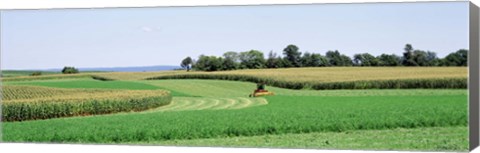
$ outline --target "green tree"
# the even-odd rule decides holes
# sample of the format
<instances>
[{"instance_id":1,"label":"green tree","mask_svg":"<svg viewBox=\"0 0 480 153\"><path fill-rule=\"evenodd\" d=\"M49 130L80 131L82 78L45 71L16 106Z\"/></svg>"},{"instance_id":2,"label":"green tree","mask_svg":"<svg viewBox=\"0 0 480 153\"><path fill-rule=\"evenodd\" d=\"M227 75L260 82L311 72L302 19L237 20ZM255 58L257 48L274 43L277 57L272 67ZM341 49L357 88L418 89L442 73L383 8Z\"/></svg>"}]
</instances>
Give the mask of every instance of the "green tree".
<instances>
[{"instance_id":1,"label":"green tree","mask_svg":"<svg viewBox=\"0 0 480 153\"><path fill-rule=\"evenodd\" d=\"M241 68L250 69L256 69L265 68L265 64L266 62L264 56L265 55L261 52L256 50L249 50L251 51L241 52L239 56L240 62L240 66Z\"/></svg>"},{"instance_id":2,"label":"green tree","mask_svg":"<svg viewBox=\"0 0 480 153\"><path fill-rule=\"evenodd\" d=\"M185 70L190 71L191 67L193 63L193 61L191 57L186 57L186 58L182 60L181 64L180 64L182 68L187 69Z\"/></svg>"},{"instance_id":3,"label":"green tree","mask_svg":"<svg viewBox=\"0 0 480 153\"><path fill-rule=\"evenodd\" d=\"M339 53L338 50L334 50L336 51L328 51L326 54L326 58L328 59L330 67L331 66L352 66L353 64L353 63L350 57L347 56Z\"/></svg>"},{"instance_id":4,"label":"green tree","mask_svg":"<svg viewBox=\"0 0 480 153\"><path fill-rule=\"evenodd\" d=\"M401 64L401 57L398 56L394 54L382 54L376 58L379 60L379 66L400 66Z\"/></svg>"},{"instance_id":5,"label":"green tree","mask_svg":"<svg viewBox=\"0 0 480 153\"><path fill-rule=\"evenodd\" d=\"M230 59L235 62L239 62L239 53L232 51L228 51L230 52L225 52L223 55L223 56L226 60L227 58Z\"/></svg>"},{"instance_id":6,"label":"green tree","mask_svg":"<svg viewBox=\"0 0 480 153\"><path fill-rule=\"evenodd\" d=\"M70 74L79 73L79 70L74 67L65 66L62 70L62 73L65 74Z\"/></svg>"},{"instance_id":7,"label":"green tree","mask_svg":"<svg viewBox=\"0 0 480 153\"><path fill-rule=\"evenodd\" d=\"M205 71L216 71L221 70L222 66L222 61L223 59L221 57L211 56L200 55L198 60L196 62L194 66L194 67L196 70Z\"/></svg>"},{"instance_id":8,"label":"green tree","mask_svg":"<svg viewBox=\"0 0 480 153\"><path fill-rule=\"evenodd\" d=\"M418 63L416 63L414 57L413 48L411 44L406 44L404 50L405 52L403 54L402 64L405 66L418 66Z\"/></svg>"},{"instance_id":9,"label":"green tree","mask_svg":"<svg viewBox=\"0 0 480 153\"><path fill-rule=\"evenodd\" d=\"M427 66L439 66L440 64L440 59L438 58L436 53L435 52L427 51L427 62L428 60Z\"/></svg>"},{"instance_id":10,"label":"green tree","mask_svg":"<svg viewBox=\"0 0 480 153\"><path fill-rule=\"evenodd\" d=\"M277 56L277 54L272 51L270 51L268 55L268 58L267 58L265 66L268 68L279 68L283 67L282 58Z\"/></svg>"},{"instance_id":11,"label":"green tree","mask_svg":"<svg viewBox=\"0 0 480 153\"><path fill-rule=\"evenodd\" d=\"M238 69L240 65L239 60L239 54L236 52L231 51L223 54L224 59L223 60L222 66L222 70L234 70Z\"/></svg>"},{"instance_id":12,"label":"green tree","mask_svg":"<svg viewBox=\"0 0 480 153\"><path fill-rule=\"evenodd\" d=\"M301 60L300 62L301 56L301 52L299 52L299 48L296 46L292 44L290 45L289 45L283 50L284 58L290 63L286 66L291 67L301 67Z\"/></svg>"},{"instance_id":13,"label":"green tree","mask_svg":"<svg viewBox=\"0 0 480 153\"><path fill-rule=\"evenodd\" d=\"M430 51L416 50L413 53L413 59L418 65L419 66L438 66L439 64L439 60L436 56L436 53Z\"/></svg>"},{"instance_id":14,"label":"green tree","mask_svg":"<svg viewBox=\"0 0 480 153\"><path fill-rule=\"evenodd\" d=\"M467 66L468 60L468 50L464 49L460 49L462 50L458 50L457 52L451 53L445 57L442 61L442 65L445 66Z\"/></svg>"},{"instance_id":15,"label":"green tree","mask_svg":"<svg viewBox=\"0 0 480 153\"><path fill-rule=\"evenodd\" d=\"M311 54L312 53L306 52L305 52L300 59L300 60L302 67L314 67L313 60Z\"/></svg>"},{"instance_id":16,"label":"green tree","mask_svg":"<svg viewBox=\"0 0 480 153\"><path fill-rule=\"evenodd\" d=\"M329 64L328 59L324 56L320 55L322 54L312 53L314 54L311 54L312 61L312 65L320 67L329 66Z\"/></svg>"},{"instance_id":17,"label":"green tree","mask_svg":"<svg viewBox=\"0 0 480 153\"><path fill-rule=\"evenodd\" d=\"M311 53L305 52L307 53L304 53L301 59L302 66L307 67L314 67L327 66L328 64L328 59L320 54L315 53Z\"/></svg>"},{"instance_id":18,"label":"green tree","mask_svg":"<svg viewBox=\"0 0 480 153\"><path fill-rule=\"evenodd\" d=\"M362 54L355 54L354 56L354 60L353 60L355 65L360 66L379 66L379 60L374 56L368 53L364 53Z\"/></svg>"},{"instance_id":19,"label":"green tree","mask_svg":"<svg viewBox=\"0 0 480 153\"><path fill-rule=\"evenodd\" d=\"M429 60L428 62L427 56L427 52L420 50L414 50L413 53L413 62L414 60L416 64L417 62L417 66L428 66Z\"/></svg>"}]
</instances>

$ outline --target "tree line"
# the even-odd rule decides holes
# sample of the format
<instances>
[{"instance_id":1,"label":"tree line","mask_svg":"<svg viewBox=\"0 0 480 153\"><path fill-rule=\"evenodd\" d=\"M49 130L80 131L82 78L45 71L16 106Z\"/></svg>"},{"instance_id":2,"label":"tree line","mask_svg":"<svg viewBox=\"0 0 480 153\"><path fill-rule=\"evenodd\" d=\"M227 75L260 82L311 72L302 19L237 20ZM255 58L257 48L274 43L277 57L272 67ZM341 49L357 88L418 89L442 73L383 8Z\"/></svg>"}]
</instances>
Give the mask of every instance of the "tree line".
<instances>
[{"instance_id":1,"label":"tree line","mask_svg":"<svg viewBox=\"0 0 480 153\"><path fill-rule=\"evenodd\" d=\"M318 67L341 66L467 66L468 50L462 49L449 54L443 58L439 58L435 52L415 49L410 44L406 44L404 48L403 56L399 56L394 54L383 54L376 56L366 53L355 54L352 58L344 54L341 54L338 50L332 51L327 51L324 56L323 54L306 52L302 54L296 45L290 44L283 51L283 56L275 54L272 50L268 54L266 59L262 51L253 50L242 52L235 52L231 51L224 53L222 57L201 55L196 60L189 57L187 57L181 61L181 66L188 71L192 69L202 71L218 71L244 69L280 68L303 67Z\"/></svg>"}]
</instances>

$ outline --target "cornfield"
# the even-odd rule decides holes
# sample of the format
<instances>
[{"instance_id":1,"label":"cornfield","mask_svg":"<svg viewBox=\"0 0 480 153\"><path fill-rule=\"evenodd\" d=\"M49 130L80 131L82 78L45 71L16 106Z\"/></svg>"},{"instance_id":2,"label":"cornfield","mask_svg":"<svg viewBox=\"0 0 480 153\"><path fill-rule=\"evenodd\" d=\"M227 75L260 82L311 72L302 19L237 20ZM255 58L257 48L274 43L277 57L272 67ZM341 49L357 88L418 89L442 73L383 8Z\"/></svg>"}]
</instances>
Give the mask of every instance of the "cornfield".
<instances>
[{"instance_id":1,"label":"cornfield","mask_svg":"<svg viewBox=\"0 0 480 153\"><path fill-rule=\"evenodd\" d=\"M1 81L5 82L12 81L25 81L36 80L40 80L59 79L71 79L86 78L90 78L92 77L91 74L81 73L83 74L54 74L50 75L32 76L23 76L11 77L1 78Z\"/></svg>"},{"instance_id":2,"label":"cornfield","mask_svg":"<svg viewBox=\"0 0 480 153\"><path fill-rule=\"evenodd\" d=\"M266 77L262 77L246 75L220 74L183 74L181 75L169 75L150 78L146 78L149 80L168 79L208 79L223 80L242 81L260 83L264 83L268 85L282 88L295 89L312 89L316 90L337 89L400 89L423 88L448 88L453 89L458 88L460 89L467 88L467 78L441 78L419 79L406 79L384 80L360 80L356 81L334 82L308 81L291 81L279 80Z\"/></svg>"},{"instance_id":3,"label":"cornfield","mask_svg":"<svg viewBox=\"0 0 480 153\"><path fill-rule=\"evenodd\" d=\"M468 76L467 67L314 67L310 68L293 68L271 69L251 69L228 71L219 71L211 72L193 71L189 72L183 71L172 71L150 72L121 72L99 73L95 75L116 80L143 80L149 78L162 76L179 75L194 74L198 75L202 74L209 75L245 75L284 81L301 81L305 82L309 81L326 82L343 82L348 81L371 80L419 79L446 78L465 78Z\"/></svg>"},{"instance_id":4,"label":"cornfield","mask_svg":"<svg viewBox=\"0 0 480 153\"><path fill-rule=\"evenodd\" d=\"M44 87L18 86L4 86L2 92L3 97L2 112L2 121L18 121L42 119L56 118L61 117L78 116L102 114L106 114L119 112L140 111L158 107L169 104L172 98L168 91L160 90L98 90L76 89L60 89Z\"/></svg>"}]
</instances>

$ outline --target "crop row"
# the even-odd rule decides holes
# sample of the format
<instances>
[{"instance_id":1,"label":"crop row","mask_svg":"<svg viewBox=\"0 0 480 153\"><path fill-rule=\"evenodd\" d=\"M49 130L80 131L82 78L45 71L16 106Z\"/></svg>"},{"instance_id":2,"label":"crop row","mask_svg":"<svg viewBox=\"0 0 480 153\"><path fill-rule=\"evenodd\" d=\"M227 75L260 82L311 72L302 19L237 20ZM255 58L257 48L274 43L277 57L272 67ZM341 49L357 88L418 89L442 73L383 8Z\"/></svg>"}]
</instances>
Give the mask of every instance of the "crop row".
<instances>
[{"instance_id":1,"label":"crop row","mask_svg":"<svg viewBox=\"0 0 480 153\"><path fill-rule=\"evenodd\" d=\"M2 100L7 101L18 99L25 99L42 98L58 96L63 95L70 95L75 93L79 91L80 90L68 90L44 87L31 86L25 87L27 86L15 86L7 85L2 87Z\"/></svg>"},{"instance_id":2,"label":"crop row","mask_svg":"<svg viewBox=\"0 0 480 153\"><path fill-rule=\"evenodd\" d=\"M14 123L4 123L4 141L53 142L62 142L121 143L150 142L168 140L249 136L272 134L323 132L341 132L353 130L363 130L432 127L468 126L467 114L467 95L430 95L408 96L295 96L277 96L266 97L269 105L233 110L205 110L140 113L100 116L85 118L78 118L67 120L50 120L43 122L33 121L22 124Z\"/></svg>"},{"instance_id":3,"label":"crop row","mask_svg":"<svg viewBox=\"0 0 480 153\"><path fill-rule=\"evenodd\" d=\"M2 107L2 121L18 121L42 119L56 118L61 117L78 116L102 114L106 114L119 112L140 111L158 107L169 104L172 98L168 91L160 90L102 90L70 89L59 89L43 87L17 86L4 86L2 92L4 96Z\"/></svg>"},{"instance_id":4,"label":"crop row","mask_svg":"<svg viewBox=\"0 0 480 153\"><path fill-rule=\"evenodd\" d=\"M42 80L61 79L70 79L87 78L91 78L93 77L89 74L54 74L52 75L31 76L27 76L9 77L3 78L0 80L6 82L11 81L23 81L38 80Z\"/></svg>"},{"instance_id":5,"label":"crop row","mask_svg":"<svg viewBox=\"0 0 480 153\"><path fill-rule=\"evenodd\" d=\"M288 81L262 77L246 75L230 74L182 74L180 75L169 75L147 78L147 80L170 79L206 79L225 80L242 81L258 83L264 83L268 85L282 88L295 89L312 89L316 90L335 89L400 89L423 88L439 88L462 89L467 88L467 78L439 78L417 79L407 79L385 80L362 80L356 81L334 82L325 82L303 81Z\"/></svg>"}]
</instances>

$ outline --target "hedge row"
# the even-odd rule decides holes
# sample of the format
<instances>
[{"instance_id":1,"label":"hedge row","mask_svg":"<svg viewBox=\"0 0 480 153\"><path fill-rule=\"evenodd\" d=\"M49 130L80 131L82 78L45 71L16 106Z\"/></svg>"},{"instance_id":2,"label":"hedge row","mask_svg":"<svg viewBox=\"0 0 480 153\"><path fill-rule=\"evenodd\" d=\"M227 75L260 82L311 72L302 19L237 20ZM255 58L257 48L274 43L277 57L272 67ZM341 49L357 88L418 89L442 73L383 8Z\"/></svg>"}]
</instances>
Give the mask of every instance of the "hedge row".
<instances>
[{"instance_id":1,"label":"hedge row","mask_svg":"<svg viewBox=\"0 0 480 153\"><path fill-rule=\"evenodd\" d=\"M182 74L180 75L170 75L147 78L147 80L170 79L207 79L224 80L241 81L259 83L264 83L268 85L282 88L295 89L312 89L316 90L339 89L401 89L424 88L466 89L468 84L467 78L442 78L420 79L408 79L386 80L370 80L356 81L334 82L317 82L287 81L277 80L269 78L264 78L246 75L217 74Z\"/></svg>"},{"instance_id":2,"label":"hedge row","mask_svg":"<svg viewBox=\"0 0 480 153\"><path fill-rule=\"evenodd\" d=\"M94 75L90 76L92 77L92 79L103 81L113 81L115 80L110 78Z\"/></svg>"}]
</instances>

